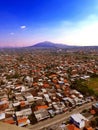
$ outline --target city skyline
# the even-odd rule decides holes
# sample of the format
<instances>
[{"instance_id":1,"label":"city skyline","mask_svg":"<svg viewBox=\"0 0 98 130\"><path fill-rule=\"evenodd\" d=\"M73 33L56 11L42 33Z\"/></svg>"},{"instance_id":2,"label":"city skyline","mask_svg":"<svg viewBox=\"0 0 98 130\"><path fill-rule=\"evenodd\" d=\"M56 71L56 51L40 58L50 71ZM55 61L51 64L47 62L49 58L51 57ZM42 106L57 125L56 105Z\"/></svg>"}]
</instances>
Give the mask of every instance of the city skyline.
<instances>
[{"instance_id":1,"label":"city skyline","mask_svg":"<svg viewBox=\"0 0 98 130\"><path fill-rule=\"evenodd\" d=\"M98 32L98 1L96 0L73 0L27 0L29 1L25 0L18 1L20 0L16 0L12 1L12 0L7 1L5 0L0 2L0 18L1 16L0 25L0 47L6 47L13 46L11 47L25 46L29 46L39 42L45 41L49 41L57 43L61 43L71 45L83 45L81 46L87 45L85 46L92 45L98 45L98 40L97 36Z\"/></svg>"}]
</instances>

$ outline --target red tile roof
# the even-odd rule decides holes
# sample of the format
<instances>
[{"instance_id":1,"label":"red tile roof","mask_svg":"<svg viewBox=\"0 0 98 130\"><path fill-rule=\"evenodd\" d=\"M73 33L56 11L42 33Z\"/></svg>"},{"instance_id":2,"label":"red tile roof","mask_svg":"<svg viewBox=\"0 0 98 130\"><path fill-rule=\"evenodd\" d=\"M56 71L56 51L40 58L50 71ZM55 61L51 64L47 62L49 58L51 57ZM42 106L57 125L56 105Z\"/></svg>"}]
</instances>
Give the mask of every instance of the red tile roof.
<instances>
[{"instance_id":1,"label":"red tile roof","mask_svg":"<svg viewBox=\"0 0 98 130\"><path fill-rule=\"evenodd\" d=\"M37 106L38 111L40 109L47 109L49 107L46 105L42 105L44 106Z\"/></svg>"},{"instance_id":2,"label":"red tile roof","mask_svg":"<svg viewBox=\"0 0 98 130\"><path fill-rule=\"evenodd\" d=\"M70 130L81 130L75 126L76 125L70 124L68 126L67 124L67 129Z\"/></svg>"}]
</instances>

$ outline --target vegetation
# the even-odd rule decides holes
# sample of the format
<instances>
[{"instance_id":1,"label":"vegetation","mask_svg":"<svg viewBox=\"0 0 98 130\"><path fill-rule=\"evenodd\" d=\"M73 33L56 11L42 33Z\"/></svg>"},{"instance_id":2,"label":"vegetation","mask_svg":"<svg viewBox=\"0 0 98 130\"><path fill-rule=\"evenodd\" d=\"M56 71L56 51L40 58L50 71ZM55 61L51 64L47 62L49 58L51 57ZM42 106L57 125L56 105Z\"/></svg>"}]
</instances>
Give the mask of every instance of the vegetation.
<instances>
[{"instance_id":1,"label":"vegetation","mask_svg":"<svg viewBox=\"0 0 98 130\"><path fill-rule=\"evenodd\" d=\"M36 103L37 102L33 102L33 104L31 106L32 113L35 111Z\"/></svg>"},{"instance_id":2,"label":"vegetation","mask_svg":"<svg viewBox=\"0 0 98 130\"><path fill-rule=\"evenodd\" d=\"M96 120L92 120L90 123L90 124L94 129L97 125L97 121Z\"/></svg>"},{"instance_id":3,"label":"vegetation","mask_svg":"<svg viewBox=\"0 0 98 130\"><path fill-rule=\"evenodd\" d=\"M72 84L71 87L72 89L76 89L84 95L86 96L90 95L94 95L95 94L93 89L89 88L87 84L85 83L87 82L83 82L80 78L79 80L75 80Z\"/></svg>"},{"instance_id":4,"label":"vegetation","mask_svg":"<svg viewBox=\"0 0 98 130\"><path fill-rule=\"evenodd\" d=\"M6 94L7 95L9 100L13 99L11 98L12 94L13 93L11 88L8 88L4 90Z\"/></svg>"},{"instance_id":5,"label":"vegetation","mask_svg":"<svg viewBox=\"0 0 98 130\"><path fill-rule=\"evenodd\" d=\"M81 112L84 113L89 112L87 111L89 110L85 109Z\"/></svg>"},{"instance_id":6,"label":"vegetation","mask_svg":"<svg viewBox=\"0 0 98 130\"><path fill-rule=\"evenodd\" d=\"M32 115L29 115L28 119L30 120L30 124L32 124L32 125L38 122L37 121L37 120L34 113L30 114Z\"/></svg>"},{"instance_id":7,"label":"vegetation","mask_svg":"<svg viewBox=\"0 0 98 130\"><path fill-rule=\"evenodd\" d=\"M76 80L72 83L71 87L74 89L76 89L82 93L82 94L87 95L94 95L98 97L98 75L94 75L92 76L91 77L91 78L87 80L83 81L85 80L78 79L80 80Z\"/></svg>"},{"instance_id":8,"label":"vegetation","mask_svg":"<svg viewBox=\"0 0 98 130\"><path fill-rule=\"evenodd\" d=\"M96 78L90 78L90 80L86 81L85 82L89 88L94 90L96 93L98 90L98 77L94 77Z\"/></svg>"},{"instance_id":9,"label":"vegetation","mask_svg":"<svg viewBox=\"0 0 98 130\"><path fill-rule=\"evenodd\" d=\"M13 78L19 78L19 74L17 72L13 75L6 75L6 78L9 80Z\"/></svg>"}]
</instances>

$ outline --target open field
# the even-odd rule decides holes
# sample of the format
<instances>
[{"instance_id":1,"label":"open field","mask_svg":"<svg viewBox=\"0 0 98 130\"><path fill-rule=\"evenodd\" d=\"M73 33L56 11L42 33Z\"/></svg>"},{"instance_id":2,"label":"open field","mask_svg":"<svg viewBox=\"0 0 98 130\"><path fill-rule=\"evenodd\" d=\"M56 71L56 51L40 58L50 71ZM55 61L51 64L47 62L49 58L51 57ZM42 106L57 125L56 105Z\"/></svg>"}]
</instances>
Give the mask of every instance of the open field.
<instances>
[{"instance_id":1,"label":"open field","mask_svg":"<svg viewBox=\"0 0 98 130\"><path fill-rule=\"evenodd\" d=\"M92 89L93 89L95 93L98 93L98 78L91 78L87 81L86 82L87 86Z\"/></svg>"}]
</instances>

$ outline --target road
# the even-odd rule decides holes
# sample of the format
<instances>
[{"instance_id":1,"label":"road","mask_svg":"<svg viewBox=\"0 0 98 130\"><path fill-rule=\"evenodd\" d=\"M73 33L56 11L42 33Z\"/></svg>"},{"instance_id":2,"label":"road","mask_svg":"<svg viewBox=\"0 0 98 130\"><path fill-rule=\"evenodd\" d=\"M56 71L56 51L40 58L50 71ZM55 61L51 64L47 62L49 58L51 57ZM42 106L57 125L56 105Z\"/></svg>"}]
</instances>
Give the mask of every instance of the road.
<instances>
[{"instance_id":1,"label":"road","mask_svg":"<svg viewBox=\"0 0 98 130\"><path fill-rule=\"evenodd\" d=\"M79 107L77 107L70 112L69 111L62 114L57 115L53 118L49 118L40 122L36 123L38 124L32 125L30 125L26 128L29 128L31 130L40 130L44 128L46 128L53 125L61 123L64 121L65 121L69 118L71 114L78 113L82 112L83 110L88 108L89 109L93 103L96 103L94 102L90 102L92 103L88 103L83 105Z\"/></svg>"}]
</instances>

